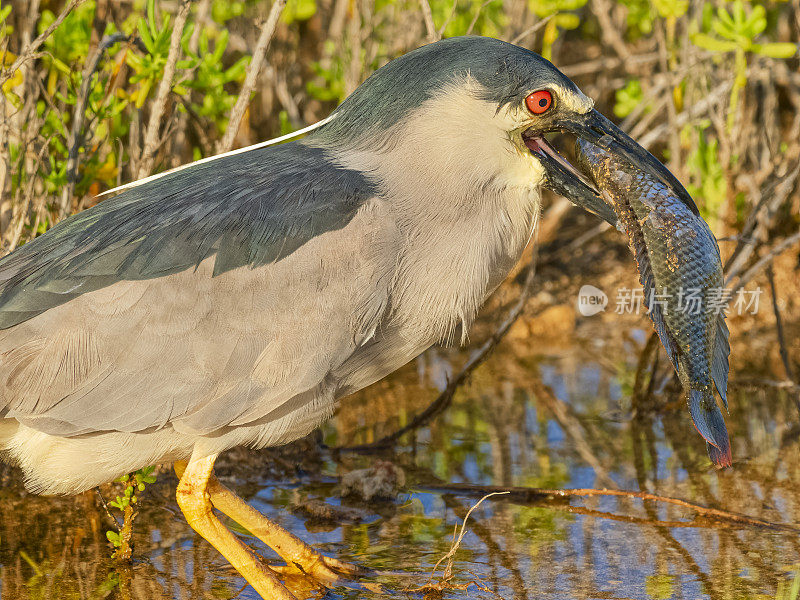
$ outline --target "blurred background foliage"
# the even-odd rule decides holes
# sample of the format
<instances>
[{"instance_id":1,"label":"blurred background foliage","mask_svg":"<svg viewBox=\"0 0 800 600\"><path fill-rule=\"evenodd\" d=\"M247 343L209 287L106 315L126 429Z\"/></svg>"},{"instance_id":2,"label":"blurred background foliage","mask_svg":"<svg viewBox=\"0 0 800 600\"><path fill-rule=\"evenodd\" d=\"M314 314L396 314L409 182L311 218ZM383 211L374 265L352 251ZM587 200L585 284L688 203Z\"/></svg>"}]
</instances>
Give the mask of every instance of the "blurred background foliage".
<instances>
[{"instance_id":1,"label":"blurred background foliage","mask_svg":"<svg viewBox=\"0 0 800 600\"><path fill-rule=\"evenodd\" d=\"M392 58L438 37L471 34L495 36L530 47L551 59L661 158L685 181L718 236L739 234L777 177L786 177L800 153L800 79L797 50L800 10L797 0L747 0L700 2L673 0L288 0L235 143L242 145L286 133L323 118L370 73ZM13 73L8 69L35 37L45 32L67 5L62 0L0 2L0 48L4 52L0 138L0 234L5 252L46 230L60 218L96 202L97 193L155 170L165 169L215 153L240 89L263 21L271 5L263 0L194 0L180 39L175 74L166 104L153 107L169 56L173 24L181 3L175 0L78 0L61 25ZM156 109L160 127L154 162L142 161L146 123ZM798 225L797 197L780 211L785 232ZM432 24L422 17L429 8Z\"/></svg>"},{"instance_id":2,"label":"blurred background foliage","mask_svg":"<svg viewBox=\"0 0 800 600\"><path fill-rule=\"evenodd\" d=\"M536 299L467 393L423 435L423 450L407 449L404 466L419 482L452 481L555 487L614 484L655 489L740 512L798 523L797 407L800 403L796 364L800 364L800 288L798 246L800 226L800 0L287 0L241 122L234 122L234 146L243 146L296 130L325 117L373 71L391 59L439 37L471 33L499 37L547 55L631 135L666 163L688 188L718 238L733 285L759 285L770 290L757 316L732 316L732 416L738 457L757 457L751 465L718 474L709 471L703 443L687 425L677 391L662 393L673 371L662 359L654 401L642 397L639 353L651 328L643 315L598 314L606 339L626 342L625 348L595 347L602 334L578 335L588 320L576 317L573 301L583 280L611 291L623 281L638 285L623 238L561 199L549 197L541 225ZM101 201L97 194L120 184L218 152L272 4L264 0L194 0L174 46L172 36L184 2L177 0L0 0L0 117L0 253L6 253L47 230L61 218ZM23 496L13 510L0 511L0 558L12 598L45 598L66 579L84 585L64 564L62 552L77 554L93 571L83 592L58 597L105 597L124 583L102 558L108 553L104 513L87 511L96 499L35 499ZM718 553L716 537L702 537L690 552L700 563L713 554L715 577L700 578L712 598L799 599L797 536L777 537L753 529L744 542L732 531ZM337 554L357 545L359 554L379 554L377 567L408 570L436 559L449 546L452 529L439 505L422 507L416 496L373 528L359 522L350 528ZM436 348L400 373L347 400L364 409L342 412L324 434L328 445L369 442L403 425L432 398L437 386L405 383L435 368ZM608 531L597 522L531 505L497 512L509 535L547 571L565 560L554 548L574 537L568 572L594 574L582 557L583 535L571 534L573 522L596 529L597 544L608 545ZM140 532L139 548L162 557L142 566L148 585L172 586L170 572L184 573L186 562L212 563L217 555L205 545L182 543L191 535L184 523L162 508L172 501L172 490L153 486L158 496L139 523L157 523L158 537ZM670 570L661 557L643 581L648 598L685 597L679 573L703 573L695 564ZM516 273L490 302L474 334L478 340L502 320L520 284ZM664 554L661 528L621 530L614 549L632 546L647 565L650 548ZM552 376L553 368L531 362L541 352L561 353L561 345L582 353ZM578 375L596 363L603 382L584 391ZM278 486L267 506L291 507L298 501ZM231 578L230 586L192 597L231 597L242 583ZM163 103L157 93L172 58L175 70ZM25 51L68 10L66 17L32 52ZM556 388L581 388L550 397L537 379ZM148 158L146 139L152 120L158 133ZM205 569L195 569L196 589L206 590ZM784 343L779 344L774 319L784 316ZM757 268L773 264L774 288ZM466 360L455 351L439 361L446 365ZM374 415L380 425L357 422L364 415ZM41 543L48 551L14 552ZM78 531L61 540L67 521ZM465 510L448 504L446 508L463 519ZM796 574L790 583L777 568ZM315 495L310 484L297 493Z\"/></svg>"}]
</instances>

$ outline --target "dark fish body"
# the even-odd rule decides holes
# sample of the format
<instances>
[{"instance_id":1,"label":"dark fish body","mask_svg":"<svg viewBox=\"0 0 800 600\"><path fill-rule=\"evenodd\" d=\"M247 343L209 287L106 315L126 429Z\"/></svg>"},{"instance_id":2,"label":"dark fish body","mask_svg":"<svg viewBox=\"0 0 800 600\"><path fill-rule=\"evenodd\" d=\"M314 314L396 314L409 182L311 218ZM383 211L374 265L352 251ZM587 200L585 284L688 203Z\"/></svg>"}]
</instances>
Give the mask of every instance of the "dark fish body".
<instances>
[{"instance_id":1,"label":"dark fish body","mask_svg":"<svg viewBox=\"0 0 800 600\"><path fill-rule=\"evenodd\" d=\"M721 305L723 285L722 265L716 240L705 221L696 214L663 183L626 161L593 144L578 140L578 159L584 171L592 177L603 198L614 210L620 223L628 235L630 248L635 257L649 315L687 393L690 412L696 428L706 441L710 458L717 466L730 466L731 452L726 427L714 395L715 387L727 409L726 395L729 351L728 334Z\"/></svg>"}]
</instances>

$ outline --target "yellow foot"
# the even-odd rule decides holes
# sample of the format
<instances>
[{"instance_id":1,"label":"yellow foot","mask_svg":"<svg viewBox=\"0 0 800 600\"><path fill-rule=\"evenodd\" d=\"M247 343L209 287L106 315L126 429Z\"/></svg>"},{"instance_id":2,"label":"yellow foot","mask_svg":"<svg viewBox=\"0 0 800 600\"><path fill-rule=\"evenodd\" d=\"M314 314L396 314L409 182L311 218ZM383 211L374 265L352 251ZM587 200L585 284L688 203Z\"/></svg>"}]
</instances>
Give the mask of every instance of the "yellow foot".
<instances>
[{"instance_id":1,"label":"yellow foot","mask_svg":"<svg viewBox=\"0 0 800 600\"><path fill-rule=\"evenodd\" d=\"M364 570L339 560L325 556L251 507L213 476L213 465L216 455L197 458L193 457L189 462L175 462L175 469L180 479L177 492L178 503L191 527L218 549L238 572L254 587L263 598L271 600L295 600L309 597L309 592L317 592L364 574ZM268 566L217 519L211 508L216 509L230 517L279 554L287 565L279 567ZM278 574L284 575L286 586L279 579ZM298 591L293 595L285 586Z\"/></svg>"},{"instance_id":2,"label":"yellow foot","mask_svg":"<svg viewBox=\"0 0 800 600\"><path fill-rule=\"evenodd\" d=\"M285 565L270 565L271 569L279 574L290 576L300 574L310 577L329 587L341 582L343 578L352 579L364 574L364 570L345 562L316 553L315 557L310 561L308 556L295 557Z\"/></svg>"},{"instance_id":3,"label":"yellow foot","mask_svg":"<svg viewBox=\"0 0 800 600\"><path fill-rule=\"evenodd\" d=\"M363 569L337 559L324 556L300 539L278 525L246 503L212 476L209 481L207 489L213 506L234 520L279 554L286 563L284 567L270 566L274 571L287 574L299 572L318 581L328 588L340 582L345 578L353 578L366 573Z\"/></svg>"},{"instance_id":4,"label":"yellow foot","mask_svg":"<svg viewBox=\"0 0 800 600\"><path fill-rule=\"evenodd\" d=\"M204 538L213 545L265 600L298 600L295 596L284 586L273 571L262 564L258 557L218 520L214 514L207 489L209 476L211 477L215 455L198 458L193 457L189 463L176 463L175 467L180 477L176 495L178 504L191 527Z\"/></svg>"}]
</instances>

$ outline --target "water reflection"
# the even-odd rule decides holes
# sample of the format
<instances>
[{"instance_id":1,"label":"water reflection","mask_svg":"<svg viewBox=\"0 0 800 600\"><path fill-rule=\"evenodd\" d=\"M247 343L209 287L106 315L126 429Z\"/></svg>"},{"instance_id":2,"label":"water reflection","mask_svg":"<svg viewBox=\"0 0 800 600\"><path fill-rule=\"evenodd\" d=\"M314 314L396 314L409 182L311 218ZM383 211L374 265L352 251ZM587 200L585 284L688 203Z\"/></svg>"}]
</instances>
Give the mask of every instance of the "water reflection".
<instances>
[{"instance_id":1,"label":"water reflection","mask_svg":"<svg viewBox=\"0 0 800 600\"><path fill-rule=\"evenodd\" d=\"M603 329L580 331L574 342L552 354L547 340L518 338L503 344L441 416L388 451L364 455L331 449L374 441L404 425L433 399L466 355L458 350L435 349L394 376L345 401L337 417L318 434L287 451L235 452L220 462L220 476L259 509L325 551L381 572L376 578L396 598L425 583L434 564L449 550L454 530L481 494L442 490L442 484L643 490L777 523L799 524L800 460L796 410L785 389L731 385L729 423L736 462L733 470L718 472L710 465L702 439L694 431L668 366L645 331L622 335ZM453 566L454 576L446 598L560 599L609 598L665 599L682 598L797 600L800 595L800 536L792 532L699 518L687 508L635 499L600 497L544 502L494 497L474 511ZM104 532L110 525L92 492L76 499L29 498L13 480L0 489L0 598L7 600L50 598L256 598L212 548L188 530L173 501L174 479L166 472L148 492L136 528L136 561L130 569L112 564ZM338 478L346 472L372 464L379 457L403 468L407 486L395 500L366 503L339 496ZM344 587L329 592L326 598L379 598L380 592ZM321 500L334 508L326 516L313 513ZM247 540L271 560L273 555L255 539ZM739 379L762 377L739 370Z\"/></svg>"}]
</instances>

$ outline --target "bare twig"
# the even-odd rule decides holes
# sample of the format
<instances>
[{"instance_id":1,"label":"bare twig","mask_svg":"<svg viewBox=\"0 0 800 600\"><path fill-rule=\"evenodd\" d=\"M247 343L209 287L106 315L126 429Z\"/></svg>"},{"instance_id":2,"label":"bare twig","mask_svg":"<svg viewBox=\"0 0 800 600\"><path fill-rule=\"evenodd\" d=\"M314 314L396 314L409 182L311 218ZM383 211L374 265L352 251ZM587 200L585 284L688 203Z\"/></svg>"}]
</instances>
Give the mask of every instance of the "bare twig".
<instances>
[{"instance_id":1,"label":"bare twig","mask_svg":"<svg viewBox=\"0 0 800 600\"><path fill-rule=\"evenodd\" d=\"M58 221L67 216L70 208L70 202L77 178L79 159L79 151L85 140L83 125L93 77L99 66L100 60L107 49L118 42L127 40L128 36L121 32L105 37L95 49L92 56L88 58L83 72L81 85L73 113L72 124L67 142L69 149L66 171L67 182L62 190L59 209Z\"/></svg>"},{"instance_id":2,"label":"bare twig","mask_svg":"<svg viewBox=\"0 0 800 600\"><path fill-rule=\"evenodd\" d=\"M431 8L428 0L419 0L427 32L427 42L432 42L437 41L438 38L437 33L433 19Z\"/></svg>"},{"instance_id":3,"label":"bare twig","mask_svg":"<svg viewBox=\"0 0 800 600\"><path fill-rule=\"evenodd\" d=\"M498 491L486 494L475 504L469 509L461 524L460 531L457 528L458 534L457 538L454 531L453 542L448 552L437 561L432 570L428 583L418 588L411 589L406 591L419 592L427 592L436 591L441 592L451 587L450 582L453 578L453 557L460 546L466 533L466 526L470 516L485 500L493 496L509 494L505 491ZM446 559L447 563L444 571L439 582L434 583L433 579L439 567ZM469 582L472 584L479 585L475 582Z\"/></svg>"},{"instance_id":4,"label":"bare twig","mask_svg":"<svg viewBox=\"0 0 800 600\"><path fill-rule=\"evenodd\" d=\"M790 173L783 177L774 177L775 185L769 187L761 194L762 200L755 206L741 230L737 245L725 266L726 281L730 281L742 271L759 244L767 240L769 230L772 228L779 213L779 208L789 196L794 187L800 173L800 163Z\"/></svg>"},{"instance_id":5,"label":"bare twig","mask_svg":"<svg viewBox=\"0 0 800 600\"><path fill-rule=\"evenodd\" d=\"M786 344L782 320L778 303L777 294L774 278L774 272L773 265L770 263L767 268L767 276L770 287L774 316L775 314L778 343L779 341L780 354L788 379L796 383L797 381L790 359ZM800 394L796 388L791 392L796 407L800 412Z\"/></svg>"},{"instance_id":6,"label":"bare twig","mask_svg":"<svg viewBox=\"0 0 800 600\"><path fill-rule=\"evenodd\" d=\"M44 155L47 150L51 140L55 133L45 140L38 154L33 168L30 172L28 186L26 191L24 203L20 206L16 215L14 223L11 227L12 231L12 238L8 247L4 253L10 253L16 248L20 240L25 221L26 216L32 202L35 189L35 180L34 176L38 170Z\"/></svg>"},{"instance_id":7,"label":"bare twig","mask_svg":"<svg viewBox=\"0 0 800 600\"><path fill-rule=\"evenodd\" d=\"M775 246L752 266L740 276L732 293L733 296L755 277L760 271L774 260L779 255L795 243L800 242L800 230L794 234L785 238ZM730 277L726 279L726 284L730 282Z\"/></svg>"},{"instance_id":8,"label":"bare twig","mask_svg":"<svg viewBox=\"0 0 800 600\"><path fill-rule=\"evenodd\" d=\"M732 85L732 81L726 80L713 88L704 98L692 105L678 115L675 121L675 127L682 127L696 118L709 112L715 105L718 100L728 94ZM637 140L643 147L649 148L666 134L670 133L670 125L667 123L662 123Z\"/></svg>"},{"instance_id":9,"label":"bare twig","mask_svg":"<svg viewBox=\"0 0 800 600\"><path fill-rule=\"evenodd\" d=\"M776 523L728 511L708 507L677 498L654 494L647 492L628 490L583 488L577 489L554 489L523 487L508 487L485 485L451 483L418 486L422 489L437 492L482 496L493 493L507 492L506 499L512 502L527 503L538 501L572 498L605 497L620 497L665 503L689 509L702 517L758 527L796 532L800 532L800 528L788 524Z\"/></svg>"},{"instance_id":10,"label":"bare twig","mask_svg":"<svg viewBox=\"0 0 800 600\"><path fill-rule=\"evenodd\" d=\"M106 514L117 530L119 534L121 531L121 526L119 522L112 514L105 500L99 487L94 487L95 490L99 498L101 504Z\"/></svg>"},{"instance_id":11,"label":"bare twig","mask_svg":"<svg viewBox=\"0 0 800 600\"><path fill-rule=\"evenodd\" d=\"M767 268L767 275L770 286L773 306L776 322L777 331L780 347L780 352L781 356L787 376L791 381L796 381L794 370L789 360L788 352L786 346L783 330L782 319L780 313L776 292L776 288L774 280L774 271L773 266L771 263Z\"/></svg>"},{"instance_id":12,"label":"bare twig","mask_svg":"<svg viewBox=\"0 0 800 600\"><path fill-rule=\"evenodd\" d=\"M261 29L240 93L232 110L224 136L217 146L217 152L225 152L231 149L242 119L250 101L251 94L257 82L268 49L282 11L285 5L285 0L274 0L268 16Z\"/></svg>"},{"instance_id":13,"label":"bare twig","mask_svg":"<svg viewBox=\"0 0 800 600\"><path fill-rule=\"evenodd\" d=\"M9 80L13 75L25 62L34 58L37 50L41 45L66 18L72 10L86 0L71 0L49 27L37 37L19 54L17 58L8 69L5 69L0 77L0 85Z\"/></svg>"},{"instance_id":14,"label":"bare twig","mask_svg":"<svg viewBox=\"0 0 800 600\"><path fill-rule=\"evenodd\" d=\"M454 0L449 14L442 25L437 32L437 40L442 38L447 27L455 16L458 4L458 0Z\"/></svg>"},{"instance_id":15,"label":"bare twig","mask_svg":"<svg viewBox=\"0 0 800 600\"><path fill-rule=\"evenodd\" d=\"M607 0L594 0L592 4L592 9L600 25L602 38L608 45L612 46L617 55L625 62L631 54L628 47L622 37L618 28L612 21L612 14L613 5Z\"/></svg>"},{"instance_id":16,"label":"bare twig","mask_svg":"<svg viewBox=\"0 0 800 600\"><path fill-rule=\"evenodd\" d=\"M485 0L481 5L476 11L474 15L472 20L469 25L465 35L471 35L484 8L491 3L498 0ZM444 29L441 30L444 31Z\"/></svg>"},{"instance_id":17,"label":"bare twig","mask_svg":"<svg viewBox=\"0 0 800 600\"><path fill-rule=\"evenodd\" d=\"M173 29L170 40L170 47L162 78L155 98L152 104L149 121L145 136L144 147L138 169L138 178L148 176L152 169L155 157L155 152L159 142L160 122L165 109L168 96L172 86L180 51L180 43L191 4L190 0L182 0L173 25Z\"/></svg>"},{"instance_id":18,"label":"bare twig","mask_svg":"<svg viewBox=\"0 0 800 600\"><path fill-rule=\"evenodd\" d=\"M528 28L515 37L510 43L517 44L522 40L528 36L534 33L546 25L553 17L553 14L543 19L532 26Z\"/></svg>"},{"instance_id":19,"label":"bare twig","mask_svg":"<svg viewBox=\"0 0 800 600\"><path fill-rule=\"evenodd\" d=\"M432 570L431 580L438 569L439 565L446 560L448 560L443 577L445 579L452 577L452 558L460 546L466 531L466 525L473 511L477 509L485 500L493 496L500 495L507 495L508 491L499 491L486 494L474 505L469 509L462 522L460 530L457 539L454 535L454 540L449 551L437 561Z\"/></svg>"}]
</instances>

